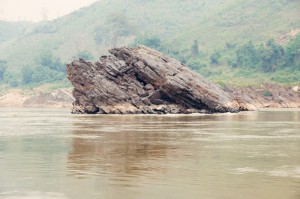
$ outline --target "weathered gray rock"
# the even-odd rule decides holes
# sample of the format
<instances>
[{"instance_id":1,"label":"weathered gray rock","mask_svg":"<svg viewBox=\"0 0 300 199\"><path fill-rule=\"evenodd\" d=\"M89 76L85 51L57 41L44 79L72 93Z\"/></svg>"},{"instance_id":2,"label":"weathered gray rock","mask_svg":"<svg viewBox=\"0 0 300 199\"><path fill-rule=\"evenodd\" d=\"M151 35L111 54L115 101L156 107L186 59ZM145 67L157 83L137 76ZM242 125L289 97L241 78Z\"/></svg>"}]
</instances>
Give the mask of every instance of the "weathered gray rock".
<instances>
[{"instance_id":1,"label":"weathered gray rock","mask_svg":"<svg viewBox=\"0 0 300 199\"><path fill-rule=\"evenodd\" d=\"M124 47L110 50L111 55L101 57L100 61L94 64L81 59L72 63L67 65L68 77L74 87L73 94L76 100L73 105L73 113L83 113L124 114L135 114L198 113L231 112L237 112L240 108L239 104L234 100L232 94L226 91L219 86L209 81L174 59L168 57L154 50L143 46L132 49Z\"/></svg>"}]
</instances>

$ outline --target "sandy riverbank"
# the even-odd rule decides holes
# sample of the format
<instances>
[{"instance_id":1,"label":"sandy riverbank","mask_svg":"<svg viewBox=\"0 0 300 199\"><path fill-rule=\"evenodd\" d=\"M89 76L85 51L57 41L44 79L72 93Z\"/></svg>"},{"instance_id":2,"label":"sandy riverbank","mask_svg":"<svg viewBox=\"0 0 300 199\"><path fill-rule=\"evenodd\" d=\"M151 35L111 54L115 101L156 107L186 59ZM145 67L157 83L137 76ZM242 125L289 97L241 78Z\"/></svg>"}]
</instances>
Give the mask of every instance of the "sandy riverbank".
<instances>
[{"instance_id":1,"label":"sandy riverbank","mask_svg":"<svg viewBox=\"0 0 300 199\"><path fill-rule=\"evenodd\" d=\"M4 95L0 96L0 107L72 107L72 103L74 99L69 89L63 89L55 90L51 92L44 92L40 91L28 92L24 92L23 90L19 89L9 89Z\"/></svg>"},{"instance_id":2,"label":"sandy riverbank","mask_svg":"<svg viewBox=\"0 0 300 199\"><path fill-rule=\"evenodd\" d=\"M0 96L0 106L3 107L9 106L12 107L22 107L25 100L29 98L31 96L26 96L22 94L21 93L22 90L18 89L12 89L5 93L4 95Z\"/></svg>"}]
</instances>

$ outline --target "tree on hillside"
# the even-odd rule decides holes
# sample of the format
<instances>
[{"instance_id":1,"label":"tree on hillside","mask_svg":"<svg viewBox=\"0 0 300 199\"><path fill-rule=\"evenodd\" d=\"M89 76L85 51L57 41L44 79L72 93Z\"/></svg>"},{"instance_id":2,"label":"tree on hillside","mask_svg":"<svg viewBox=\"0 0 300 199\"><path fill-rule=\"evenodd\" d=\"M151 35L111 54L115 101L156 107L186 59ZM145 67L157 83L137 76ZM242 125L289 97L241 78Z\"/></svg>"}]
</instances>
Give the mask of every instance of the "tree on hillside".
<instances>
[{"instance_id":1,"label":"tree on hillside","mask_svg":"<svg viewBox=\"0 0 300 199\"><path fill-rule=\"evenodd\" d=\"M24 84L28 84L31 83L32 79L33 69L31 67L27 66L23 66L21 70L22 80L22 81Z\"/></svg>"},{"instance_id":2,"label":"tree on hillside","mask_svg":"<svg viewBox=\"0 0 300 199\"><path fill-rule=\"evenodd\" d=\"M149 36L151 37L145 36L141 36L143 37L137 37L135 40L133 45L135 46L140 45L144 45L151 48L158 50L160 50L161 45L161 41L158 37L154 36Z\"/></svg>"},{"instance_id":3,"label":"tree on hillside","mask_svg":"<svg viewBox=\"0 0 300 199\"><path fill-rule=\"evenodd\" d=\"M4 74L6 70L7 66L7 62L3 60L0 60L0 82L4 80Z\"/></svg>"},{"instance_id":4,"label":"tree on hillside","mask_svg":"<svg viewBox=\"0 0 300 199\"><path fill-rule=\"evenodd\" d=\"M196 40L194 40L194 42L191 48L191 57L194 58L199 57L200 54L199 49L198 41Z\"/></svg>"},{"instance_id":5,"label":"tree on hillside","mask_svg":"<svg viewBox=\"0 0 300 199\"><path fill-rule=\"evenodd\" d=\"M52 52L50 50L46 50L41 52L37 59L38 65L44 66L52 70L63 72L65 72L65 65L61 62L60 58L54 56Z\"/></svg>"},{"instance_id":6,"label":"tree on hillside","mask_svg":"<svg viewBox=\"0 0 300 199\"><path fill-rule=\"evenodd\" d=\"M220 61L221 55L219 51L214 51L210 57L210 60L211 64L216 65L220 64Z\"/></svg>"},{"instance_id":7,"label":"tree on hillside","mask_svg":"<svg viewBox=\"0 0 300 199\"><path fill-rule=\"evenodd\" d=\"M41 66L34 66L36 67L28 66L23 66L21 70L22 83L25 84L33 84L31 83L37 84L49 82L60 81L65 78L65 74L62 72L56 71L44 66L39 65Z\"/></svg>"},{"instance_id":8,"label":"tree on hillside","mask_svg":"<svg viewBox=\"0 0 300 199\"><path fill-rule=\"evenodd\" d=\"M5 71L4 76L3 78L5 83L12 87L17 87L19 84L19 82L16 74L11 72L12 71Z\"/></svg>"},{"instance_id":9,"label":"tree on hillside","mask_svg":"<svg viewBox=\"0 0 300 199\"><path fill-rule=\"evenodd\" d=\"M103 43L107 38L106 39L108 31L107 30L104 26L97 26L99 27L95 28L95 32L94 39L97 45L103 44Z\"/></svg>"},{"instance_id":10,"label":"tree on hillside","mask_svg":"<svg viewBox=\"0 0 300 199\"><path fill-rule=\"evenodd\" d=\"M300 40L298 45L289 45L284 51L284 47L276 43L274 39L269 39L265 44L261 44L259 47L255 47L250 40L247 44L246 44L239 47L236 53L236 58L237 60L236 65L241 67L256 68L265 72L272 72L276 70L285 66L291 67L292 66L297 67L297 53L298 51L299 60L298 64L300 65L300 57L299 48Z\"/></svg>"},{"instance_id":11,"label":"tree on hillside","mask_svg":"<svg viewBox=\"0 0 300 199\"><path fill-rule=\"evenodd\" d=\"M126 15L122 13L118 13L113 15L108 19L107 24L110 24L109 31L110 31L112 36L111 39L111 47L113 48L117 47L117 45L119 41L120 38L129 36L135 32L135 29Z\"/></svg>"},{"instance_id":12,"label":"tree on hillside","mask_svg":"<svg viewBox=\"0 0 300 199\"><path fill-rule=\"evenodd\" d=\"M300 69L300 33L298 36L291 41L289 43L286 48L285 65L285 67L293 67L299 69Z\"/></svg>"},{"instance_id":13,"label":"tree on hillside","mask_svg":"<svg viewBox=\"0 0 300 199\"><path fill-rule=\"evenodd\" d=\"M259 60L256 49L251 40L247 44L245 44L238 48L237 53L236 51L237 61L237 65L243 67L249 67L249 68L257 66L257 65L259 62Z\"/></svg>"},{"instance_id":14,"label":"tree on hillside","mask_svg":"<svg viewBox=\"0 0 300 199\"><path fill-rule=\"evenodd\" d=\"M277 44L276 43L274 39L271 39L267 41L265 47L261 47L259 51L259 55L261 56L261 66L262 70L266 72L275 71L275 70L283 65L284 57L284 51L283 47Z\"/></svg>"},{"instance_id":15,"label":"tree on hillside","mask_svg":"<svg viewBox=\"0 0 300 199\"><path fill-rule=\"evenodd\" d=\"M226 50L231 50L235 48L236 47L236 43L232 43L226 42L225 45Z\"/></svg>"}]
</instances>

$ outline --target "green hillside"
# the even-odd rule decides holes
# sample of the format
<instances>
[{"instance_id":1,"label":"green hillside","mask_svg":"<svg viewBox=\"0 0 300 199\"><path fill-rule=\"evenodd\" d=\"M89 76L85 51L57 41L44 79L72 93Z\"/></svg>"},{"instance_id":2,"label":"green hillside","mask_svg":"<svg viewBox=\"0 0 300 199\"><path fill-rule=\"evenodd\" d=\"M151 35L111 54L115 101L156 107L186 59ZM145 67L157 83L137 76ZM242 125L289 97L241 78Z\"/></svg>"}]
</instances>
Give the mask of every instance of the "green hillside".
<instances>
[{"instance_id":1,"label":"green hillside","mask_svg":"<svg viewBox=\"0 0 300 199\"><path fill-rule=\"evenodd\" d=\"M35 24L27 22L12 22L0 21L0 45L2 45L6 42L13 40L13 41L24 36L30 32L31 30L35 25Z\"/></svg>"},{"instance_id":2,"label":"green hillside","mask_svg":"<svg viewBox=\"0 0 300 199\"><path fill-rule=\"evenodd\" d=\"M75 58L82 57L86 59L95 60L102 54L107 52L107 49L126 45L147 44L184 62L213 80L227 83L226 78L233 76L221 72L225 71L241 79L245 76L238 67L233 69L228 62L233 62L238 46L242 46L252 40L253 44L257 46L264 44L270 39L276 39L284 48L292 37L282 41L289 32L300 28L300 2L296 0L251 0L247 1L237 0L188 0L184 1L176 0L171 1L157 0L101 0L88 7L83 8L73 13L52 21L46 21L35 24L25 23L16 23L0 22L0 82L14 86L29 84L33 82L39 84L54 81L61 81L64 77L64 64ZM256 70L248 67L247 71L258 72L261 77L261 81L272 81L273 75L278 76L282 70L272 70L272 74L260 73ZM198 41L199 55L191 56L191 49L196 39ZM211 67L211 56L221 54L216 67ZM288 83L298 82L297 78ZM232 50L223 50L228 46ZM245 79L247 83L251 83L252 76L249 81ZM152 46L153 42L159 45ZM1 69L3 74L1 79Z\"/></svg>"}]
</instances>

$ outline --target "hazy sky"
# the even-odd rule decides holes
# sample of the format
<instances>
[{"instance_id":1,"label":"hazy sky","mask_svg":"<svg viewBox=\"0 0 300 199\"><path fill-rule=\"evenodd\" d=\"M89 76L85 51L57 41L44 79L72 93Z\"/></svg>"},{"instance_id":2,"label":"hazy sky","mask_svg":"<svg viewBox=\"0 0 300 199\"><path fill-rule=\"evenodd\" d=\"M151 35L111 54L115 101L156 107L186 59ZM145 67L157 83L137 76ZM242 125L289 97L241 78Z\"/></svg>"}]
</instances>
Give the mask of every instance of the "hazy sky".
<instances>
[{"instance_id":1,"label":"hazy sky","mask_svg":"<svg viewBox=\"0 0 300 199\"><path fill-rule=\"evenodd\" d=\"M0 0L0 20L4 20L15 21L20 20L41 21L42 19L46 19L50 20L69 13L82 7L89 5L98 0Z\"/></svg>"}]
</instances>

